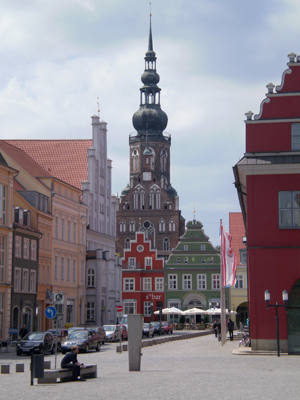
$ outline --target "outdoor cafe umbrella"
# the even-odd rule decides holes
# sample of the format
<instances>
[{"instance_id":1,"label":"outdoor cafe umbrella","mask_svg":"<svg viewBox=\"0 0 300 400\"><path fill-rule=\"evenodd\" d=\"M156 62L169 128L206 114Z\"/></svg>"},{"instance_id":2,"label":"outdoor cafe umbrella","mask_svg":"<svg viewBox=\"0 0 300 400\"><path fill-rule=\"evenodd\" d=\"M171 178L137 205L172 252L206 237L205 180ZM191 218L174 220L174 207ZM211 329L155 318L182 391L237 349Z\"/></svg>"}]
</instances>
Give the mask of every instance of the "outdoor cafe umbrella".
<instances>
[{"instance_id":1,"label":"outdoor cafe umbrella","mask_svg":"<svg viewBox=\"0 0 300 400\"><path fill-rule=\"evenodd\" d=\"M161 313L165 315L168 314L177 314L181 315L182 313L183 312L179 309L175 307L170 307L172 308L166 308L161 310ZM160 313L160 310L158 310L153 313L157 315Z\"/></svg>"},{"instance_id":2,"label":"outdoor cafe umbrella","mask_svg":"<svg viewBox=\"0 0 300 400\"><path fill-rule=\"evenodd\" d=\"M221 308L213 308L206 310L208 315L220 315L221 313ZM237 312L235 311L229 311L227 308L226 310L226 314L229 315L237 314Z\"/></svg>"},{"instance_id":3,"label":"outdoor cafe umbrella","mask_svg":"<svg viewBox=\"0 0 300 400\"><path fill-rule=\"evenodd\" d=\"M195 322L196 320L196 315L207 315L207 311L202 309L196 308L191 308L193 309L189 309L182 312L182 315L194 315L195 317Z\"/></svg>"}]
</instances>

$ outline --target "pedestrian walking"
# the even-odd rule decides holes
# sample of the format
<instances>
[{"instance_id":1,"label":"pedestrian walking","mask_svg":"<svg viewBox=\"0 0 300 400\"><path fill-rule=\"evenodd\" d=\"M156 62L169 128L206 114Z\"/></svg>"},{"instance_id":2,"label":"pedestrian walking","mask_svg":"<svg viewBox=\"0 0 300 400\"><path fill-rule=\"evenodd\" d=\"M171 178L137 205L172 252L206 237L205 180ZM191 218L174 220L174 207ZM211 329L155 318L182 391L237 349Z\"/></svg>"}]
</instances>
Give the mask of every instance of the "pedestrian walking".
<instances>
[{"instance_id":1,"label":"pedestrian walking","mask_svg":"<svg viewBox=\"0 0 300 400\"><path fill-rule=\"evenodd\" d=\"M229 335L231 342L233 339L233 333L234 325L233 321L229 318L227 326L228 326Z\"/></svg>"}]
</instances>

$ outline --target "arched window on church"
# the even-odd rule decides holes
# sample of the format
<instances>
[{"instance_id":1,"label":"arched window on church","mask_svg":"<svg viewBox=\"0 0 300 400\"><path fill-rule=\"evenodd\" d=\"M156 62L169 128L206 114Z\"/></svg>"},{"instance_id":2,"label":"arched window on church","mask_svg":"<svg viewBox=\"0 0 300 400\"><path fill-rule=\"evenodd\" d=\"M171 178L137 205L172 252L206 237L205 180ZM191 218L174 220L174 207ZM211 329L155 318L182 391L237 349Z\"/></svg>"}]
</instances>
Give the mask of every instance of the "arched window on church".
<instances>
[{"instance_id":1,"label":"arched window on church","mask_svg":"<svg viewBox=\"0 0 300 400\"><path fill-rule=\"evenodd\" d=\"M149 209L157 209L157 210L161 208L161 191L158 185L155 184L151 186L149 190Z\"/></svg>"},{"instance_id":2,"label":"arched window on church","mask_svg":"<svg viewBox=\"0 0 300 400\"><path fill-rule=\"evenodd\" d=\"M145 237L146 239L151 241L152 247L153 248L155 248L155 228L152 222L151 222L147 220L141 224L139 229L141 232L145 232Z\"/></svg>"},{"instance_id":3,"label":"arched window on church","mask_svg":"<svg viewBox=\"0 0 300 400\"><path fill-rule=\"evenodd\" d=\"M126 222L123 220L121 220L120 223L120 233L126 232Z\"/></svg>"},{"instance_id":4,"label":"arched window on church","mask_svg":"<svg viewBox=\"0 0 300 400\"><path fill-rule=\"evenodd\" d=\"M140 185L140 184L136 186L133 192L133 208L136 210L140 209L144 209L144 201L145 191L142 185Z\"/></svg>"},{"instance_id":5,"label":"arched window on church","mask_svg":"<svg viewBox=\"0 0 300 400\"><path fill-rule=\"evenodd\" d=\"M89 268L87 272L87 286L90 287L95 287L95 270L93 268Z\"/></svg>"},{"instance_id":6,"label":"arched window on church","mask_svg":"<svg viewBox=\"0 0 300 400\"><path fill-rule=\"evenodd\" d=\"M165 237L167 238L164 238L163 243L163 250L165 251L169 251L170 249L170 242L169 238Z\"/></svg>"},{"instance_id":7,"label":"arched window on church","mask_svg":"<svg viewBox=\"0 0 300 400\"><path fill-rule=\"evenodd\" d=\"M169 222L169 230L170 232L174 232L176 228L175 223L175 222L172 218Z\"/></svg>"},{"instance_id":8,"label":"arched window on church","mask_svg":"<svg viewBox=\"0 0 300 400\"><path fill-rule=\"evenodd\" d=\"M165 203L164 206L165 209L172 209L172 203L168 201L168 202Z\"/></svg>"},{"instance_id":9,"label":"arched window on church","mask_svg":"<svg viewBox=\"0 0 300 400\"><path fill-rule=\"evenodd\" d=\"M129 232L135 232L135 226L136 228L135 222L134 220L130 220L129 225Z\"/></svg>"},{"instance_id":10,"label":"arched window on church","mask_svg":"<svg viewBox=\"0 0 300 400\"><path fill-rule=\"evenodd\" d=\"M162 149L160 155L160 165L161 171L166 171L167 169L167 164L168 154L166 150L167 149Z\"/></svg>"},{"instance_id":11,"label":"arched window on church","mask_svg":"<svg viewBox=\"0 0 300 400\"><path fill-rule=\"evenodd\" d=\"M130 249L130 238L126 238L124 242L124 248L126 249Z\"/></svg>"},{"instance_id":12,"label":"arched window on church","mask_svg":"<svg viewBox=\"0 0 300 400\"><path fill-rule=\"evenodd\" d=\"M132 171L134 172L138 171L139 167L139 154L137 150L135 148L132 152Z\"/></svg>"},{"instance_id":13,"label":"arched window on church","mask_svg":"<svg viewBox=\"0 0 300 400\"><path fill-rule=\"evenodd\" d=\"M166 176L165 178L162 174L161 179L161 180L160 184L162 189L167 189L168 185L168 180L167 182Z\"/></svg>"},{"instance_id":14,"label":"arched window on church","mask_svg":"<svg viewBox=\"0 0 300 400\"><path fill-rule=\"evenodd\" d=\"M165 223L164 219L160 219L159 224L159 232L165 232Z\"/></svg>"},{"instance_id":15,"label":"arched window on church","mask_svg":"<svg viewBox=\"0 0 300 400\"><path fill-rule=\"evenodd\" d=\"M127 201L125 201L122 206L123 210L130 209L130 203Z\"/></svg>"}]
</instances>

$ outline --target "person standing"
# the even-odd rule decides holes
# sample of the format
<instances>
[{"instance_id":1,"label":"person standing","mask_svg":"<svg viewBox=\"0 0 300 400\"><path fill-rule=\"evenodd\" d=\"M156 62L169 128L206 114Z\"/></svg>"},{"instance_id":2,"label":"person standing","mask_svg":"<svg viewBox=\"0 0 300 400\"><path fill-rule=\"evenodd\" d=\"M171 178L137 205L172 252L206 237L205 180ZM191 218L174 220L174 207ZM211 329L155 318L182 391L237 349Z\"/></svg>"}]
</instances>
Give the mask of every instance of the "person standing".
<instances>
[{"instance_id":1,"label":"person standing","mask_svg":"<svg viewBox=\"0 0 300 400\"><path fill-rule=\"evenodd\" d=\"M20 329L19 334L20 338L23 339L28 332L28 330L25 324L24 324L22 328Z\"/></svg>"},{"instance_id":2,"label":"person standing","mask_svg":"<svg viewBox=\"0 0 300 400\"><path fill-rule=\"evenodd\" d=\"M229 317L228 323L227 327L228 326L229 335L231 342L233 339L233 334L234 324L233 322Z\"/></svg>"},{"instance_id":3,"label":"person standing","mask_svg":"<svg viewBox=\"0 0 300 400\"><path fill-rule=\"evenodd\" d=\"M72 380L75 381L84 381L86 380L82 378L78 378L80 377L80 368L84 368L84 364L80 364L77 359L77 355L79 351L79 350L78 346L73 346L72 348L72 352L67 353L64 357L61 362L61 368L66 368L72 370Z\"/></svg>"},{"instance_id":4,"label":"person standing","mask_svg":"<svg viewBox=\"0 0 300 400\"><path fill-rule=\"evenodd\" d=\"M216 320L214 320L213 327L213 329L215 333L215 337L219 336L218 335L218 324Z\"/></svg>"}]
</instances>

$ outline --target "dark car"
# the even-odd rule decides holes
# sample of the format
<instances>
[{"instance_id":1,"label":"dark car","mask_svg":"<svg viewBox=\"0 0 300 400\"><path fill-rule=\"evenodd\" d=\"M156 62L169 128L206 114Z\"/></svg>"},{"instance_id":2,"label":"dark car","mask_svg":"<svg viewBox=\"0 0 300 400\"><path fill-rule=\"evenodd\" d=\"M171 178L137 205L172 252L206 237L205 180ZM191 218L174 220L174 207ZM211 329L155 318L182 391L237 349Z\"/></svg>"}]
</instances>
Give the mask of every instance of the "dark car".
<instances>
[{"instance_id":1,"label":"dark car","mask_svg":"<svg viewBox=\"0 0 300 400\"><path fill-rule=\"evenodd\" d=\"M49 329L48 332L51 332L54 338L56 344L56 332L57 334L57 351L60 351L61 349L61 344L67 339L68 335L68 330L66 329Z\"/></svg>"},{"instance_id":2,"label":"dark car","mask_svg":"<svg viewBox=\"0 0 300 400\"><path fill-rule=\"evenodd\" d=\"M152 325L154 329L154 334L163 335L164 335L165 331L161 323L156 321L155 322L151 322Z\"/></svg>"},{"instance_id":3,"label":"dark car","mask_svg":"<svg viewBox=\"0 0 300 400\"><path fill-rule=\"evenodd\" d=\"M55 349L55 343L54 338L51 332L31 332L26 335L17 343L16 349L16 353L19 357L22 354L30 354L34 353L43 354L46 352L54 353Z\"/></svg>"},{"instance_id":4,"label":"dark car","mask_svg":"<svg viewBox=\"0 0 300 400\"><path fill-rule=\"evenodd\" d=\"M65 342L61 344L61 349L62 355L69 351L71 351L73 346L78 346L79 350L87 353L91 349L95 349L96 351L100 351L101 342L100 335L95 332L88 330L74 330Z\"/></svg>"},{"instance_id":5,"label":"dark car","mask_svg":"<svg viewBox=\"0 0 300 400\"><path fill-rule=\"evenodd\" d=\"M89 331L91 331L95 332L100 335L100 340L102 344L105 344L106 334L104 328L102 326L98 326L96 327L90 327L86 329Z\"/></svg>"},{"instance_id":6,"label":"dark car","mask_svg":"<svg viewBox=\"0 0 300 400\"><path fill-rule=\"evenodd\" d=\"M153 323L145 323L143 324L142 337L144 336L144 335L148 337L151 336L153 337L154 335L154 328L152 324Z\"/></svg>"},{"instance_id":7,"label":"dark car","mask_svg":"<svg viewBox=\"0 0 300 400\"><path fill-rule=\"evenodd\" d=\"M171 333L172 335L173 331L173 327L171 323L166 321L162 321L162 325L166 334Z\"/></svg>"}]
</instances>

